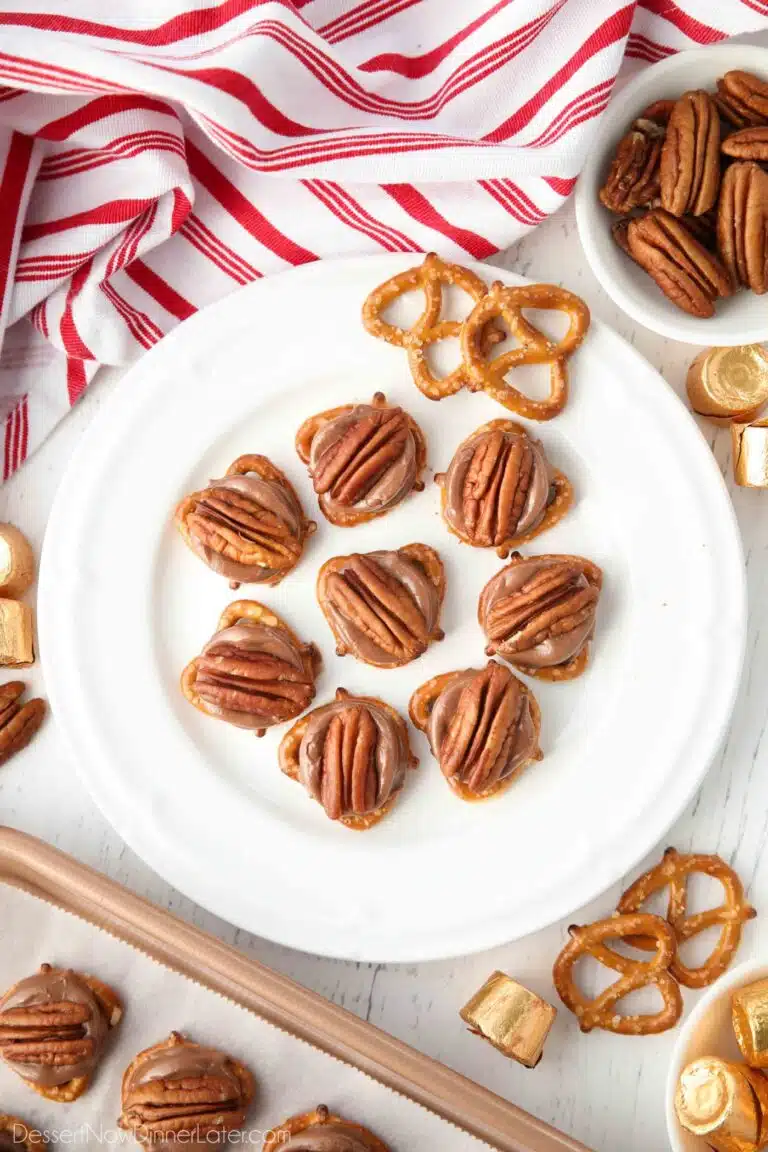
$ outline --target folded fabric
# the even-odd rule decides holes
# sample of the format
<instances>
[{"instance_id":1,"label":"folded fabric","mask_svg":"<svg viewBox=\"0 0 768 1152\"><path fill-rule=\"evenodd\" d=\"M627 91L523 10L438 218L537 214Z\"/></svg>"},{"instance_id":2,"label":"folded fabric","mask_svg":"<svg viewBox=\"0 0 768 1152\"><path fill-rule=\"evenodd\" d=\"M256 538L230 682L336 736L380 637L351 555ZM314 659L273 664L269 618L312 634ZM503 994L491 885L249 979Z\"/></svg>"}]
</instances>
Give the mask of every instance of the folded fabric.
<instances>
[{"instance_id":1,"label":"folded fabric","mask_svg":"<svg viewBox=\"0 0 768 1152\"><path fill-rule=\"evenodd\" d=\"M0 418L4 423L4 479L13 472L81 395L101 364L127 364L198 308L259 277L319 257L387 251L436 250L452 258L485 258L504 248L557 209L570 193L624 57L653 63L676 51L768 25L768 0L638 0L225 0L209 6L191 1L69 0L62 15L47 12L45 0L24 0L0 11Z\"/></svg>"}]
</instances>

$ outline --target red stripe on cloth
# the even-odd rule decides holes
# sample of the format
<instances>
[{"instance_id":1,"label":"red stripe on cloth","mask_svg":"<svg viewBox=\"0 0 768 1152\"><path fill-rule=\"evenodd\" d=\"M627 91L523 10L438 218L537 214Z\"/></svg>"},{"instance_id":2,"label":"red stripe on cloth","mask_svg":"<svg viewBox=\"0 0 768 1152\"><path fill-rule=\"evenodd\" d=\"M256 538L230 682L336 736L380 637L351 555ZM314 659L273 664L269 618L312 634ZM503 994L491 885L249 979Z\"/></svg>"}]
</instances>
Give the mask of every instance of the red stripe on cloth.
<instances>
[{"instance_id":1,"label":"red stripe on cloth","mask_svg":"<svg viewBox=\"0 0 768 1152\"><path fill-rule=\"evenodd\" d=\"M545 215L526 197L516 185L511 185L509 181L495 180L480 180L479 185L490 195L509 213L521 223L528 227L532 227L541 222Z\"/></svg>"},{"instance_id":2,"label":"red stripe on cloth","mask_svg":"<svg viewBox=\"0 0 768 1152\"><path fill-rule=\"evenodd\" d=\"M11 473L11 445L13 433L14 416L15 408L6 416L4 427L4 456L3 479L7 480Z\"/></svg>"},{"instance_id":3,"label":"red stripe on cloth","mask_svg":"<svg viewBox=\"0 0 768 1152\"><path fill-rule=\"evenodd\" d=\"M179 233L203 254L234 280L242 285L260 278L263 274L237 254L217 236L196 215L192 214L187 218Z\"/></svg>"},{"instance_id":4,"label":"red stripe on cloth","mask_svg":"<svg viewBox=\"0 0 768 1152\"><path fill-rule=\"evenodd\" d=\"M98 285L104 296L108 299L125 323L132 336L145 348L151 348L163 335L162 330L144 313L134 308L120 295L112 285L105 281Z\"/></svg>"},{"instance_id":5,"label":"red stripe on cloth","mask_svg":"<svg viewBox=\"0 0 768 1152\"><path fill-rule=\"evenodd\" d=\"M594 31L571 58L553 74L549 81L530 99L483 139L490 143L501 143L527 125L557 91L589 60L598 52L628 35L635 6L633 2L615 13Z\"/></svg>"},{"instance_id":6,"label":"red stripe on cloth","mask_svg":"<svg viewBox=\"0 0 768 1152\"><path fill-rule=\"evenodd\" d=\"M553 177L543 177L544 181L559 195L566 197L571 193L576 183L577 177L572 177L568 178L552 176Z\"/></svg>"},{"instance_id":7,"label":"red stripe on cloth","mask_svg":"<svg viewBox=\"0 0 768 1152\"><path fill-rule=\"evenodd\" d=\"M19 463L21 432L21 418L20 405L18 402L14 408L13 430L11 450L11 465L12 471L16 471L19 467Z\"/></svg>"},{"instance_id":8,"label":"red stripe on cloth","mask_svg":"<svg viewBox=\"0 0 768 1152\"><path fill-rule=\"evenodd\" d=\"M705 44L714 43L724 38L724 33L700 21L684 12L673 0L639 0L638 9L647 11L654 16L661 17L671 23L687 37L696 43Z\"/></svg>"},{"instance_id":9,"label":"red stripe on cloth","mask_svg":"<svg viewBox=\"0 0 768 1152\"><path fill-rule=\"evenodd\" d=\"M188 197L181 188L173 188L173 207L171 221L171 235L175 234L181 227L184 221L191 211L192 205Z\"/></svg>"},{"instance_id":10,"label":"red stripe on cloth","mask_svg":"<svg viewBox=\"0 0 768 1152\"><path fill-rule=\"evenodd\" d=\"M656 61L675 55L676 49L670 46L662 45L639 34L631 33L627 40L626 55L634 57L647 58Z\"/></svg>"},{"instance_id":11,"label":"red stripe on cloth","mask_svg":"<svg viewBox=\"0 0 768 1152\"><path fill-rule=\"evenodd\" d=\"M67 359L66 375L67 389L70 406L74 405L83 393L86 387L86 378L84 364L82 360L71 357Z\"/></svg>"},{"instance_id":12,"label":"red stripe on cloth","mask_svg":"<svg viewBox=\"0 0 768 1152\"><path fill-rule=\"evenodd\" d=\"M0 204L2 208L0 215L0 312L4 311L5 298L11 282L11 260L20 208L34 144L33 138L13 132L0 184Z\"/></svg>"},{"instance_id":13,"label":"red stripe on cloth","mask_svg":"<svg viewBox=\"0 0 768 1152\"><path fill-rule=\"evenodd\" d=\"M170 133L148 130L123 136L102 147L90 149L84 148L73 149L46 157L38 173L38 180L44 181L60 179L96 169L105 165L148 153L164 151L174 153L182 158L186 155L183 141Z\"/></svg>"},{"instance_id":14,"label":"red stripe on cloth","mask_svg":"<svg viewBox=\"0 0 768 1152\"><path fill-rule=\"evenodd\" d=\"M36 135L52 141L62 141L81 129L111 116L127 112L142 111L153 111L170 116L177 120L177 115L167 103L149 96L133 95L122 96L114 95L98 96L73 112L51 121L36 130Z\"/></svg>"},{"instance_id":15,"label":"red stripe on cloth","mask_svg":"<svg viewBox=\"0 0 768 1152\"><path fill-rule=\"evenodd\" d=\"M21 427L21 436L20 455L19 466L26 460L28 451L29 431L28 408L28 397L26 394L22 397L20 405Z\"/></svg>"},{"instance_id":16,"label":"red stripe on cloth","mask_svg":"<svg viewBox=\"0 0 768 1152\"><path fill-rule=\"evenodd\" d=\"M47 339L49 335L48 328L47 319L45 310L46 300L43 300L33 308L29 315L31 323L38 329L43 336Z\"/></svg>"},{"instance_id":17,"label":"red stripe on cloth","mask_svg":"<svg viewBox=\"0 0 768 1152\"><path fill-rule=\"evenodd\" d=\"M338 219L347 226L367 236L387 251L413 251L419 247L402 234L379 222L337 184L320 180L301 182Z\"/></svg>"},{"instance_id":18,"label":"red stripe on cloth","mask_svg":"<svg viewBox=\"0 0 768 1152\"><path fill-rule=\"evenodd\" d=\"M234 217L242 227L266 247L291 264L299 264L316 259L316 255L293 241L277 229L215 165L200 149L188 140L187 145L187 156L191 173L230 215Z\"/></svg>"},{"instance_id":19,"label":"red stripe on cloth","mask_svg":"<svg viewBox=\"0 0 768 1152\"><path fill-rule=\"evenodd\" d=\"M409 184L382 184L381 188L397 202L411 217L428 227L444 235L477 259L484 259L499 250L482 236L469 230L454 225L444 218L422 193L418 192L414 186Z\"/></svg>"},{"instance_id":20,"label":"red stripe on cloth","mask_svg":"<svg viewBox=\"0 0 768 1152\"><path fill-rule=\"evenodd\" d=\"M450 53L497 13L508 6L508 0L499 0L495 5L440 45L430 51L419 56L407 56L400 53L390 52L373 57L359 65L360 71L371 72L384 71L393 72L411 79L424 77L436 69ZM562 6L565 0L561 0L551 11L517 30L514 36L519 37L529 28L534 25L546 25Z\"/></svg>"},{"instance_id":21,"label":"red stripe on cloth","mask_svg":"<svg viewBox=\"0 0 768 1152\"><path fill-rule=\"evenodd\" d=\"M317 33L328 43L337 43L386 20L413 6L420 0L366 0L351 11L342 14L319 28Z\"/></svg>"},{"instance_id":22,"label":"red stripe on cloth","mask_svg":"<svg viewBox=\"0 0 768 1152\"><path fill-rule=\"evenodd\" d=\"M163 307L168 312L181 321L196 313L197 308L182 296L165 280L140 259L136 259L124 269L125 274Z\"/></svg>"},{"instance_id":23,"label":"red stripe on cloth","mask_svg":"<svg viewBox=\"0 0 768 1152\"><path fill-rule=\"evenodd\" d=\"M113 41L133 43L149 46L159 46L168 45L188 38L206 34L223 26L238 16L258 5L263 0L223 0L222 3L180 14L153 28L142 29L132 28L120 28L113 25L69 17L60 14L11 12L0 13L0 24L21 26L67 34L101 37Z\"/></svg>"},{"instance_id":24,"label":"red stripe on cloth","mask_svg":"<svg viewBox=\"0 0 768 1152\"><path fill-rule=\"evenodd\" d=\"M91 272L93 260L91 259L73 274L67 293L63 312L60 323L60 332L63 345L68 357L68 390L70 375L69 362L81 362L82 388L77 393L76 400L85 386L85 371L81 361L94 358L90 350L81 338L74 322L73 313L73 304ZM73 369L73 387L77 386L78 375L76 369ZM70 390L70 404L74 402Z\"/></svg>"},{"instance_id":25,"label":"red stripe on cloth","mask_svg":"<svg viewBox=\"0 0 768 1152\"><path fill-rule=\"evenodd\" d=\"M768 15L768 4L762 0L741 0L742 4L761 15Z\"/></svg>"},{"instance_id":26,"label":"red stripe on cloth","mask_svg":"<svg viewBox=\"0 0 768 1152\"><path fill-rule=\"evenodd\" d=\"M47 63L41 63L29 58L16 56L11 54L0 52L0 72L24 74L36 83L68 88L73 91L81 91L90 95L98 91L115 92L127 92L131 90L113 81L104 81L80 72Z\"/></svg>"},{"instance_id":27,"label":"red stripe on cloth","mask_svg":"<svg viewBox=\"0 0 768 1152\"><path fill-rule=\"evenodd\" d=\"M536 138L528 142L527 147L544 147L558 140L579 123L596 115L604 108L610 97L610 93L614 82L613 77L584 92L567 104L547 128Z\"/></svg>"},{"instance_id":28,"label":"red stripe on cloth","mask_svg":"<svg viewBox=\"0 0 768 1152\"><path fill-rule=\"evenodd\" d=\"M22 232L22 242L29 242L40 238L72 229L84 225L93 224L106 225L128 221L137 216L155 201L148 199L120 200L111 201L87 210L54 220L25 226Z\"/></svg>"}]
</instances>

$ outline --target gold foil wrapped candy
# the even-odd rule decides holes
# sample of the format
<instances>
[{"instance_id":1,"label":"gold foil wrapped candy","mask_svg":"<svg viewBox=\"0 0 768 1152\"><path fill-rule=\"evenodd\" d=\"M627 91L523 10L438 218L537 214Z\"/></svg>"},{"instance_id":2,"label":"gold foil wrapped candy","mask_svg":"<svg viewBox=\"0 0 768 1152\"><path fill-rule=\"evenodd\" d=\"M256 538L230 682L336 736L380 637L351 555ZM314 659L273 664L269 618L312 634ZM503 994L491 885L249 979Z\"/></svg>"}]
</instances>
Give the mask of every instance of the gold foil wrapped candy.
<instances>
[{"instance_id":1,"label":"gold foil wrapped candy","mask_svg":"<svg viewBox=\"0 0 768 1152\"><path fill-rule=\"evenodd\" d=\"M764 488L768 487L768 418L752 423L735 423L731 425L733 470L736 483L743 487Z\"/></svg>"},{"instance_id":2,"label":"gold foil wrapped candy","mask_svg":"<svg viewBox=\"0 0 768 1152\"><path fill-rule=\"evenodd\" d=\"M718 422L737 420L746 424L754 419L768 399L768 355L759 344L731 347L715 347L707 349L698 355L689 367L686 383L689 402L696 413Z\"/></svg>"},{"instance_id":3,"label":"gold foil wrapped candy","mask_svg":"<svg viewBox=\"0 0 768 1152\"><path fill-rule=\"evenodd\" d=\"M693 1061L681 1073L675 1099L675 1107L679 1122L688 1132L700 1137L714 1152L758 1152L768 1140L768 1082L760 1072L743 1065L732 1063L713 1057L705 1057Z\"/></svg>"},{"instance_id":4,"label":"gold foil wrapped candy","mask_svg":"<svg viewBox=\"0 0 768 1152\"><path fill-rule=\"evenodd\" d=\"M737 990L732 997L732 1019L738 1045L747 1063L754 1068L768 1068L768 979L764 979Z\"/></svg>"},{"instance_id":5,"label":"gold foil wrapped candy","mask_svg":"<svg viewBox=\"0 0 768 1152\"><path fill-rule=\"evenodd\" d=\"M483 1037L504 1054L529 1068L533 1068L540 1060L545 1042L556 1015L555 1008L502 972L496 971L460 1011L461 1018L473 1032Z\"/></svg>"}]
</instances>

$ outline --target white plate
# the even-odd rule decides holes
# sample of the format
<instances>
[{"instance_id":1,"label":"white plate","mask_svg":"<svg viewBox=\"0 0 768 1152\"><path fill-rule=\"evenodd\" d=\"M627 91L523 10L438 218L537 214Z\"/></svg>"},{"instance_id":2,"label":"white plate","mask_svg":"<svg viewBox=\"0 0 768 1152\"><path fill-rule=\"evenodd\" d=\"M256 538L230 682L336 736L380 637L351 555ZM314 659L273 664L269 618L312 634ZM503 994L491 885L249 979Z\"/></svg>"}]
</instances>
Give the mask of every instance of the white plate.
<instances>
[{"instance_id":1,"label":"white plate","mask_svg":"<svg viewBox=\"0 0 768 1152\"><path fill-rule=\"evenodd\" d=\"M259 739L198 713L179 694L178 673L214 631L219 612L235 595L188 550L169 521L176 500L218 474L241 452L266 452L295 482L307 510L316 510L311 485L292 448L296 427L311 413L381 391L410 410L426 431L431 469L445 468L457 443L477 425L505 413L487 397L465 393L437 405L423 398L411 381L403 351L369 337L360 324L360 304L370 289L414 260L400 255L312 265L253 285L195 316L166 338L133 370L86 434L59 490L46 538L40 574L40 644L51 701L87 788L127 843L166 879L201 904L250 931L311 952L372 961L416 961L480 950L524 935L567 915L611 884L660 839L700 783L730 717L740 671L745 633L745 581L735 517L712 455L679 400L644 360L610 330L596 322L572 363L572 401L556 421L532 428L577 489L577 507L531 551L582 553L605 567L605 583L591 668L572 684L534 686L543 709L543 758L500 799L480 805L461 803L448 789L420 733L413 736L421 762L390 817L364 835L337 826L277 769L275 752L282 729ZM411 691L435 673L485 662L475 615L478 591L500 563L492 552L469 549L450 536L439 518L438 488L432 482L385 518L354 529L334 529L322 519L298 570L277 589L242 589L279 611L303 638L316 640L326 661L315 703L327 702L336 686L382 696L405 713ZM446 639L406 669L386 672L338 657L313 593L317 567L332 554L417 541L437 546L447 564ZM478 273L519 283L519 277L476 265Z\"/></svg>"},{"instance_id":2,"label":"white plate","mask_svg":"<svg viewBox=\"0 0 768 1152\"><path fill-rule=\"evenodd\" d=\"M649 276L620 249L611 236L611 224L617 218L603 207L598 198L617 144L634 118L654 100L676 98L691 89L703 88L714 92L717 78L734 69L743 69L768 79L768 49L744 44L726 44L677 53L653 66L645 68L610 100L577 185L575 199L577 224L581 243L597 279L618 305L636 321L666 337L688 343L730 346L768 340L768 310L765 297L743 290L724 300L718 300L714 317L703 319L686 314L669 301Z\"/></svg>"}]
</instances>

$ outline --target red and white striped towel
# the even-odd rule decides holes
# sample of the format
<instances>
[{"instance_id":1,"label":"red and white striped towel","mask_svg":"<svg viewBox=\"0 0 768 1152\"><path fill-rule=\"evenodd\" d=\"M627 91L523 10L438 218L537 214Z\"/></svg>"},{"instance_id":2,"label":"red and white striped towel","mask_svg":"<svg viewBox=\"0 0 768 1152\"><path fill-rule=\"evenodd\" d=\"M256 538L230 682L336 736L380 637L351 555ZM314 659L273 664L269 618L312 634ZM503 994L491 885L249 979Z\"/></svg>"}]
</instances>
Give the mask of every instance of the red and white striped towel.
<instances>
[{"instance_id":1,"label":"red and white striped towel","mask_svg":"<svg viewBox=\"0 0 768 1152\"><path fill-rule=\"evenodd\" d=\"M199 307L258 277L318 257L367 252L435 249L451 257L486 257L505 247L558 208L571 190L624 56L652 62L685 48L768 26L768 0L363 0L159 0L144 5L133 0L23 0L0 11L0 422L4 427L4 478L12 473L80 396L101 364L126 364Z\"/></svg>"}]
</instances>

